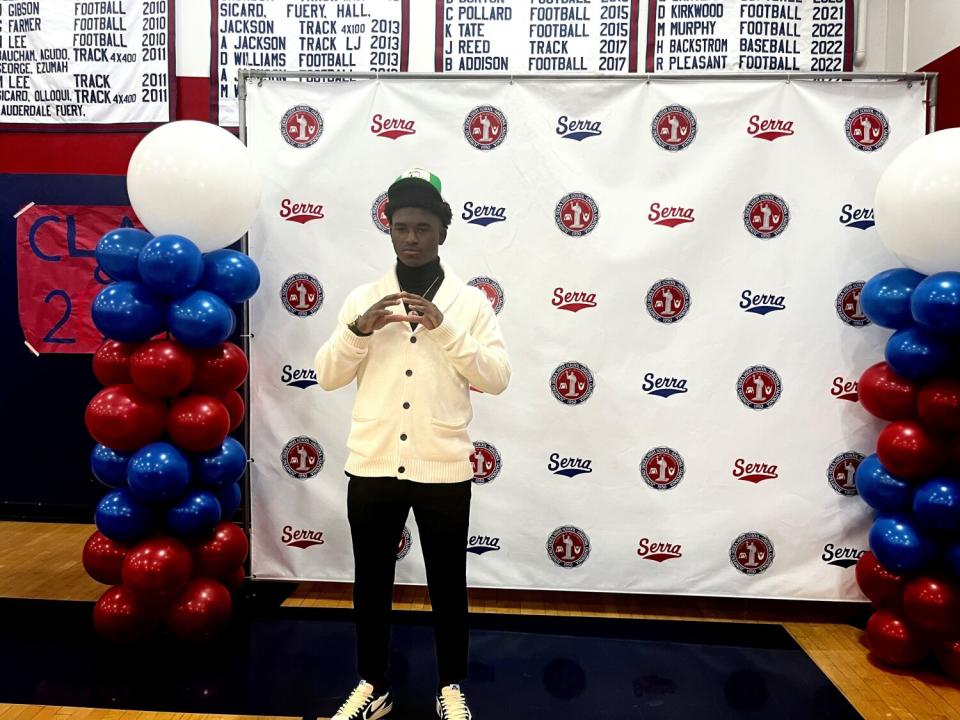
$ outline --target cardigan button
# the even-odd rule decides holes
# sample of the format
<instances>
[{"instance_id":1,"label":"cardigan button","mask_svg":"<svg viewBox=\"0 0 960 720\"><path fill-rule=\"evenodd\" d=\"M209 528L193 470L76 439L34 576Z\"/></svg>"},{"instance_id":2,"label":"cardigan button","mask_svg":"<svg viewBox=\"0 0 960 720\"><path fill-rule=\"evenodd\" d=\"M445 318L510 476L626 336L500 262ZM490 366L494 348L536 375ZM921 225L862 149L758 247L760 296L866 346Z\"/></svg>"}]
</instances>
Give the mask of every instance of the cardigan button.
<instances>
[{"instance_id":1,"label":"cardigan button","mask_svg":"<svg viewBox=\"0 0 960 720\"><path fill-rule=\"evenodd\" d=\"M413 374L413 373L412 369L408 369L405 371L405 375L408 377L412 376Z\"/></svg>"},{"instance_id":2,"label":"cardigan button","mask_svg":"<svg viewBox=\"0 0 960 720\"><path fill-rule=\"evenodd\" d=\"M417 342L417 338L415 336L411 336L410 338L410 342L412 343L416 343Z\"/></svg>"},{"instance_id":3,"label":"cardigan button","mask_svg":"<svg viewBox=\"0 0 960 720\"><path fill-rule=\"evenodd\" d=\"M400 440L402 441L406 441L407 439L407 435L404 433L400 435Z\"/></svg>"},{"instance_id":4,"label":"cardigan button","mask_svg":"<svg viewBox=\"0 0 960 720\"><path fill-rule=\"evenodd\" d=\"M410 407L410 403L408 402L404 402L402 406L404 410L405 409L409 409Z\"/></svg>"},{"instance_id":5,"label":"cardigan button","mask_svg":"<svg viewBox=\"0 0 960 720\"><path fill-rule=\"evenodd\" d=\"M399 468L398 466L398 472L399 474L403 474L405 472L405 468L404 466L400 466Z\"/></svg>"}]
</instances>

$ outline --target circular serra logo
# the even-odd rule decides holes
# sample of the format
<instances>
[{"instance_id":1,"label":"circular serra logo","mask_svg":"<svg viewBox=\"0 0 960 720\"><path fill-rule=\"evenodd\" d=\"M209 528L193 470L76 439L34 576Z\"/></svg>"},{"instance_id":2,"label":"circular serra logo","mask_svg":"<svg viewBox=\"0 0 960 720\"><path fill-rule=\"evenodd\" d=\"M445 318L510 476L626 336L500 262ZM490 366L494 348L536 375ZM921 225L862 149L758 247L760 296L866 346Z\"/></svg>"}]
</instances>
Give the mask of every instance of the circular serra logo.
<instances>
[{"instance_id":1,"label":"circular serra logo","mask_svg":"<svg viewBox=\"0 0 960 720\"><path fill-rule=\"evenodd\" d=\"M766 409L775 404L781 395L782 387L780 378L777 372L768 366L756 365L748 368L739 376L737 384L737 393L742 403L751 409L760 410Z\"/></svg>"},{"instance_id":2,"label":"circular serra logo","mask_svg":"<svg viewBox=\"0 0 960 720\"><path fill-rule=\"evenodd\" d=\"M595 199L584 193L576 192L565 195L557 204L555 208L555 222L560 230L571 237L580 237L594 230L599 220L599 209Z\"/></svg>"},{"instance_id":3,"label":"circular serra logo","mask_svg":"<svg viewBox=\"0 0 960 720\"><path fill-rule=\"evenodd\" d=\"M474 147L480 150L485 151L496 148L505 140L508 129L508 124L504 113L494 106L486 105L476 107L468 113L463 125L464 134L468 142Z\"/></svg>"},{"instance_id":4,"label":"circular serra logo","mask_svg":"<svg viewBox=\"0 0 960 720\"><path fill-rule=\"evenodd\" d=\"M641 475L647 485L657 490L667 490L676 486L684 478L685 466L682 456L675 450L665 446L660 446L652 449L646 453L640 464Z\"/></svg>"},{"instance_id":5,"label":"circular serra logo","mask_svg":"<svg viewBox=\"0 0 960 720\"><path fill-rule=\"evenodd\" d=\"M557 367L551 376L550 385L552 393L557 400L568 405L578 405L586 401L591 395L594 389L594 381L593 374L587 366L577 362L567 362Z\"/></svg>"},{"instance_id":6,"label":"circular serra logo","mask_svg":"<svg viewBox=\"0 0 960 720\"><path fill-rule=\"evenodd\" d=\"M582 565L588 557L590 550L590 544L589 539L583 530L574 526L563 526L558 528L549 536L546 546L548 555L555 564L564 568L573 568Z\"/></svg>"},{"instance_id":7,"label":"circular serra logo","mask_svg":"<svg viewBox=\"0 0 960 720\"><path fill-rule=\"evenodd\" d=\"M781 197L768 193L764 193L755 196L749 200L744 209L743 218L745 228L754 236L761 239L769 239L780 235L787 227L790 217L789 207Z\"/></svg>"},{"instance_id":8,"label":"circular serra logo","mask_svg":"<svg viewBox=\"0 0 960 720\"><path fill-rule=\"evenodd\" d=\"M314 314L321 308L324 298L324 292L320 281L315 277L307 273L297 273L287 278L281 289L281 298L283 305L288 312L299 317L306 317Z\"/></svg>"},{"instance_id":9,"label":"circular serra logo","mask_svg":"<svg viewBox=\"0 0 960 720\"><path fill-rule=\"evenodd\" d=\"M297 148L306 148L316 143L323 131L324 125L322 115L314 108L308 105L300 105L290 108L284 115L281 122L281 133L285 141L290 145Z\"/></svg>"},{"instance_id":10,"label":"circular serra logo","mask_svg":"<svg viewBox=\"0 0 960 720\"><path fill-rule=\"evenodd\" d=\"M680 151L688 147L695 139L697 132L697 121L693 112L684 106L675 104L662 108L655 116L651 124L651 132L654 140L660 147L672 152Z\"/></svg>"},{"instance_id":11,"label":"circular serra logo","mask_svg":"<svg viewBox=\"0 0 960 720\"><path fill-rule=\"evenodd\" d=\"M845 132L849 142L860 151L871 152L878 150L887 142L890 132L888 119L878 108L866 106L857 108L849 114L845 122Z\"/></svg>"},{"instance_id":12,"label":"circular serra logo","mask_svg":"<svg viewBox=\"0 0 960 720\"><path fill-rule=\"evenodd\" d=\"M296 436L285 445L281 454L281 460L284 470L293 477L300 479L306 479L314 476L322 469L324 462L324 453L322 448L316 440L308 436Z\"/></svg>"},{"instance_id":13,"label":"circular serra logo","mask_svg":"<svg viewBox=\"0 0 960 720\"><path fill-rule=\"evenodd\" d=\"M775 554L773 545L769 538L761 533L752 531L744 533L737 537L731 545L729 555L732 565L741 572L748 575L755 575L763 572L769 568L772 563Z\"/></svg>"},{"instance_id":14,"label":"circular serra logo","mask_svg":"<svg viewBox=\"0 0 960 720\"><path fill-rule=\"evenodd\" d=\"M467 284L483 291L489 301L495 313L499 314L503 307L504 303L504 294L502 286L492 278L483 276L471 279Z\"/></svg>"}]
</instances>

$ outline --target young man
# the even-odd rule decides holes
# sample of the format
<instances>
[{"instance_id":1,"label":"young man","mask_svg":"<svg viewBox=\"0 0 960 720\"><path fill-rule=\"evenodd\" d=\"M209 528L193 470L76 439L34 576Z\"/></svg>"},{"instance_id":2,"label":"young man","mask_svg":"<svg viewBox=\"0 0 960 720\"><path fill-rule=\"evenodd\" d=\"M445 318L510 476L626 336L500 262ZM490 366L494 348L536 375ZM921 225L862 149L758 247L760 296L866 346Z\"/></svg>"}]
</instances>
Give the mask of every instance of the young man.
<instances>
[{"instance_id":1,"label":"young man","mask_svg":"<svg viewBox=\"0 0 960 720\"><path fill-rule=\"evenodd\" d=\"M468 720L472 717L459 684L467 672L468 638L466 576L466 550L473 469L469 458L474 448L466 430L472 415L469 386L497 395L508 385L511 369L495 315L483 292L466 284L441 264L437 252L445 240L453 212L441 196L439 178L418 170L398 179L388 190L387 215L397 262L381 279L351 291L340 312L338 328L317 354L315 364L319 384L328 391L358 381L348 445L348 511L355 563L354 603L356 614L358 670L361 679L333 720L371 720L387 717L393 705L386 677L396 550L410 508L417 519L432 605L439 678L436 711L442 719Z\"/></svg>"}]
</instances>

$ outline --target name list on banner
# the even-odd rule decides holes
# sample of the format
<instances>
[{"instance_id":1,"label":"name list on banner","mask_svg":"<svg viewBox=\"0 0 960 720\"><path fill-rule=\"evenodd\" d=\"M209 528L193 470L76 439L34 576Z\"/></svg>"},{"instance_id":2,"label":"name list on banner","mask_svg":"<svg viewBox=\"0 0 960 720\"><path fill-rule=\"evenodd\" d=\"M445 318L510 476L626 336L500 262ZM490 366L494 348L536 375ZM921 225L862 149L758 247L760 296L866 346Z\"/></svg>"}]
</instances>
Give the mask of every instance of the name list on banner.
<instances>
[{"instance_id":1,"label":"name list on banner","mask_svg":"<svg viewBox=\"0 0 960 720\"><path fill-rule=\"evenodd\" d=\"M369 0L365 2L346 2L339 0L286 1L256 0L245 2L213 1L216 32L213 49L213 76L216 80L215 116L221 126L238 126L238 72L239 68L332 73L406 71L409 53L409 0ZM330 78L304 78L306 82L332 81Z\"/></svg>"},{"instance_id":2,"label":"name list on banner","mask_svg":"<svg viewBox=\"0 0 960 720\"><path fill-rule=\"evenodd\" d=\"M435 72L530 73L597 72L624 73L637 71L638 15L638 0L437 0Z\"/></svg>"},{"instance_id":3,"label":"name list on banner","mask_svg":"<svg viewBox=\"0 0 960 720\"><path fill-rule=\"evenodd\" d=\"M649 0L646 71L653 73L673 73L715 71L780 72L844 72L852 70L854 13L853 0L728 0L724 1L680 0Z\"/></svg>"},{"instance_id":4,"label":"name list on banner","mask_svg":"<svg viewBox=\"0 0 960 720\"><path fill-rule=\"evenodd\" d=\"M68 124L70 130L86 124L161 123L172 119L171 79L173 74L172 30L173 24L173 0L95 0L74 2L67 0L3 0L0 9L0 125L42 125L49 129Z\"/></svg>"}]
</instances>

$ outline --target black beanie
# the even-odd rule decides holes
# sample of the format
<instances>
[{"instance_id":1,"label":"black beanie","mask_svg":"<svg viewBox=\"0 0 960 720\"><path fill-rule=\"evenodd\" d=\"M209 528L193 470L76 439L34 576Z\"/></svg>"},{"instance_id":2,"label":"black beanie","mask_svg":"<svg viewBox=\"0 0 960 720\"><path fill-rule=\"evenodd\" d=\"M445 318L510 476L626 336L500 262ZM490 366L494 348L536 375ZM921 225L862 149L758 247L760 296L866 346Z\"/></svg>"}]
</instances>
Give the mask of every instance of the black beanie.
<instances>
[{"instance_id":1,"label":"black beanie","mask_svg":"<svg viewBox=\"0 0 960 720\"><path fill-rule=\"evenodd\" d=\"M452 211L449 204L445 202L439 192L429 181L415 177L405 177L394 182L388 189L387 205L385 210L388 220L392 220L393 212L402 208L410 207L423 209L437 216L444 227L448 227L452 219Z\"/></svg>"}]
</instances>

